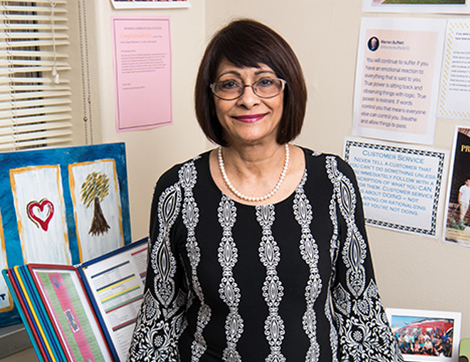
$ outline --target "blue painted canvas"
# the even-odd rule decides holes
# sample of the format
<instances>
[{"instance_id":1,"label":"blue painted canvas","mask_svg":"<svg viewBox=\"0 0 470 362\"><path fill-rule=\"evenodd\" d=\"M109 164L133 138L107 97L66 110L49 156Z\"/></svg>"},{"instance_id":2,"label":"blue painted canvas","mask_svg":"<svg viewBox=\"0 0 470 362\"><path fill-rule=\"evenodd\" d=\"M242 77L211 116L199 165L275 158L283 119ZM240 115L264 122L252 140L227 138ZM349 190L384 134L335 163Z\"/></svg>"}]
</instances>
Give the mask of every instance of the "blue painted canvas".
<instances>
[{"instance_id":1,"label":"blue painted canvas","mask_svg":"<svg viewBox=\"0 0 470 362\"><path fill-rule=\"evenodd\" d=\"M75 265L95 258L130 243L131 239L125 145L121 143L0 153L0 269L31 263L41 263ZM0 327L20 322L4 280L0 278Z\"/></svg>"}]
</instances>

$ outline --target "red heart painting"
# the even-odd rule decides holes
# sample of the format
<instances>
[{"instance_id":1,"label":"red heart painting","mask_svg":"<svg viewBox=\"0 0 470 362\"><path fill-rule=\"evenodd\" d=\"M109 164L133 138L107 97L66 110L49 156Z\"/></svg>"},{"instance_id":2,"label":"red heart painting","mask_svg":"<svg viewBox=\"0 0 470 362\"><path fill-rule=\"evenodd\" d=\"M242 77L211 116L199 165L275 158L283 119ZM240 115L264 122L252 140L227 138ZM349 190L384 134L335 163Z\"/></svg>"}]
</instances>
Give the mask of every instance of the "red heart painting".
<instances>
[{"instance_id":1,"label":"red heart painting","mask_svg":"<svg viewBox=\"0 0 470 362\"><path fill-rule=\"evenodd\" d=\"M52 202L44 198L38 202L36 201L32 201L27 204L27 214L30 219L36 226L41 227L44 231L48 231L48 225L54 214L54 207Z\"/></svg>"}]
</instances>

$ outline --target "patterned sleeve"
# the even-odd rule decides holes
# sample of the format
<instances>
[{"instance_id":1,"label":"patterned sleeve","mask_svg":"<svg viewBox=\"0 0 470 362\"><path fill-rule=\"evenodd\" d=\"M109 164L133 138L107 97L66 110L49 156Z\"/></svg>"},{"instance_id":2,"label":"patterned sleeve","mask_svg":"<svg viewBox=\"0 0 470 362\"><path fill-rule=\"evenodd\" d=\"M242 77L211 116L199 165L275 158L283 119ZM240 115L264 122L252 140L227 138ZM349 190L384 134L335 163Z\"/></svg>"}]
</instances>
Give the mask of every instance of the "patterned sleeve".
<instances>
[{"instance_id":1,"label":"patterned sleeve","mask_svg":"<svg viewBox=\"0 0 470 362\"><path fill-rule=\"evenodd\" d=\"M174 239L175 232L173 227L180 213L181 195L181 189L177 183L165 188L161 179L156 186L151 210L150 241L148 255L148 265L146 279L146 285L142 305L138 316L128 357L128 361L179 361L177 342L185 326L185 308L188 298L188 294L183 271L177 256Z\"/></svg>"},{"instance_id":2,"label":"patterned sleeve","mask_svg":"<svg viewBox=\"0 0 470 362\"><path fill-rule=\"evenodd\" d=\"M327 157L327 166L330 179L333 184L338 220L340 226L339 235L339 248L336 263L335 283L332 292L332 298L335 318L338 330L338 352L340 361L403 361L402 357L398 350L397 341L391 330L380 298L375 280L371 257L366 234L362 204L355 176L350 166L341 159L336 157Z\"/></svg>"}]
</instances>

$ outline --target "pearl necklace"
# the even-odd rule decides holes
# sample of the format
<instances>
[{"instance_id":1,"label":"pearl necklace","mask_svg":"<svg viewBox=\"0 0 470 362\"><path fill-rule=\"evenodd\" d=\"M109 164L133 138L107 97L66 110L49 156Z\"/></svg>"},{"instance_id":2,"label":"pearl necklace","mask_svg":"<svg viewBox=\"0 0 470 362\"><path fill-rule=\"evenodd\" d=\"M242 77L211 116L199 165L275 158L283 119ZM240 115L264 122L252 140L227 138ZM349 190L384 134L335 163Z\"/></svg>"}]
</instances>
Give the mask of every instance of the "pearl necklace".
<instances>
[{"instance_id":1,"label":"pearl necklace","mask_svg":"<svg viewBox=\"0 0 470 362\"><path fill-rule=\"evenodd\" d=\"M288 144L285 144L285 160L283 169L281 173L278 181L275 187L267 194L263 196L256 197L252 196L247 196L241 193L237 190L235 188L229 180L225 170L224 162L222 153L222 149L223 148L219 147L218 152L218 161L220 170L223 178L227 186L231 191L234 194L241 199L251 202L258 202L263 201L272 197L279 189L284 179L288 169L289 163L289 148Z\"/></svg>"}]
</instances>

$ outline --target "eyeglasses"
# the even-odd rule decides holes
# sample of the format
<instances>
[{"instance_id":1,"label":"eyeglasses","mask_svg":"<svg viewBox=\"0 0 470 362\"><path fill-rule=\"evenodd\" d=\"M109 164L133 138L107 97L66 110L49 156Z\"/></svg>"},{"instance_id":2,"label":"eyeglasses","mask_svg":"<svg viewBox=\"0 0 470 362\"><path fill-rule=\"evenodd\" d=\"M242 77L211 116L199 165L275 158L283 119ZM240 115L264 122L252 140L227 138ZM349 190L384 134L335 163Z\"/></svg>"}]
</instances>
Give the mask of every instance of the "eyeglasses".
<instances>
[{"instance_id":1,"label":"eyeglasses","mask_svg":"<svg viewBox=\"0 0 470 362\"><path fill-rule=\"evenodd\" d=\"M219 98L225 100L234 100L240 98L244 93L246 87L251 87L255 95L261 98L267 99L268 98L272 98L282 93L287 82L285 80L277 78L264 78L255 82L251 85L242 84L232 80L221 81L215 82L210 85L213 94Z\"/></svg>"}]
</instances>

